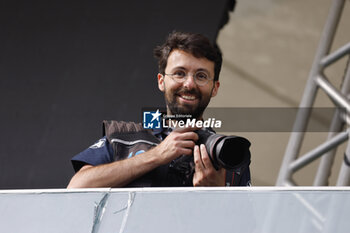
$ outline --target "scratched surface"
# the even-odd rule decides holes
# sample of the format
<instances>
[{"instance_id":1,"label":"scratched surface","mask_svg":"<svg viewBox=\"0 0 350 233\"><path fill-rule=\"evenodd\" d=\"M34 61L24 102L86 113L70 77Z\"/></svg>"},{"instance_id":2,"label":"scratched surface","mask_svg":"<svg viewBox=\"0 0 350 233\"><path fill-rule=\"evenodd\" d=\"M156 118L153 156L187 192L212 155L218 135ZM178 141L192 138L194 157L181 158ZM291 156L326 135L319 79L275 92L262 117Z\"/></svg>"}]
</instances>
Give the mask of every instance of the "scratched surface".
<instances>
[{"instance_id":1,"label":"scratched surface","mask_svg":"<svg viewBox=\"0 0 350 233\"><path fill-rule=\"evenodd\" d=\"M211 232L325 232L348 232L350 225L348 218L350 211L350 189L311 190L259 189L243 189L184 188L182 189L116 189L71 191L61 190L48 190L40 191L36 190L20 191L0 191L0 220L1 232L31 233L43 232L62 233L66 232L83 233L90 232L94 233L115 232L123 233L148 232Z\"/></svg>"}]
</instances>

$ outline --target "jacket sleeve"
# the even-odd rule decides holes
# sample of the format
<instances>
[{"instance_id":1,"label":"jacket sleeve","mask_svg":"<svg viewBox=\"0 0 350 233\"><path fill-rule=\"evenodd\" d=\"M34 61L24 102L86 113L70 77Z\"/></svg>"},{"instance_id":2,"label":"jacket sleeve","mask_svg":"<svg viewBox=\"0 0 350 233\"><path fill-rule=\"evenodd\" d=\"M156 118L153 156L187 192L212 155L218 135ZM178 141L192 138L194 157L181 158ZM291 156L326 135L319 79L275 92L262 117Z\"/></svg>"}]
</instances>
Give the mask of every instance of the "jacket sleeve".
<instances>
[{"instance_id":1,"label":"jacket sleeve","mask_svg":"<svg viewBox=\"0 0 350 233\"><path fill-rule=\"evenodd\" d=\"M95 166L97 165L109 163L113 161L113 151L111 146L105 136L96 142L88 148L73 157L71 160L75 172L78 172L83 166L88 164L91 165Z\"/></svg>"}]
</instances>

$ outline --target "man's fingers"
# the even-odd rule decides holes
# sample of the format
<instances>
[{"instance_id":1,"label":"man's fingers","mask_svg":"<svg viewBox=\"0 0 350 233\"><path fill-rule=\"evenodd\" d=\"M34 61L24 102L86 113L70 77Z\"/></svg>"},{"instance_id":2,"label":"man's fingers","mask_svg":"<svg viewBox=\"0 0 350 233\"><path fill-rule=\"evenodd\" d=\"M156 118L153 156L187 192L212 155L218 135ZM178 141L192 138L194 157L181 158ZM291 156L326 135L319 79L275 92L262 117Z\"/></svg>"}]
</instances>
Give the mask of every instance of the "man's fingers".
<instances>
[{"instance_id":1,"label":"man's fingers","mask_svg":"<svg viewBox=\"0 0 350 233\"><path fill-rule=\"evenodd\" d=\"M188 140L184 140L186 141L181 141L177 144L180 146L184 148L188 148L192 150L193 149L195 145L194 141Z\"/></svg>"},{"instance_id":2,"label":"man's fingers","mask_svg":"<svg viewBox=\"0 0 350 233\"><path fill-rule=\"evenodd\" d=\"M179 135L179 137L183 140L190 140L197 141L198 139L199 138L197 133L193 132L186 132Z\"/></svg>"},{"instance_id":3,"label":"man's fingers","mask_svg":"<svg viewBox=\"0 0 350 233\"><path fill-rule=\"evenodd\" d=\"M201 146L195 146L194 151L195 173L193 177L193 185L196 186L224 186L225 184L225 169L222 169L218 171L216 171L211 162L207 151L204 144L199 145Z\"/></svg>"},{"instance_id":4,"label":"man's fingers","mask_svg":"<svg viewBox=\"0 0 350 233\"><path fill-rule=\"evenodd\" d=\"M190 140L197 141L199 137L197 133L193 132L183 132L173 131L171 134L173 139L178 140Z\"/></svg>"},{"instance_id":5,"label":"man's fingers","mask_svg":"<svg viewBox=\"0 0 350 233\"><path fill-rule=\"evenodd\" d=\"M201 170L205 168L202 161L199 147L198 145L195 145L193 154L194 156L195 169L196 171Z\"/></svg>"},{"instance_id":6,"label":"man's fingers","mask_svg":"<svg viewBox=\"0 0 350 233\"><path fill-rule=\"evenodd\" d=\"M182 133L185 132L189 132L193 131L192 132L201 129L197 127L180 127L182 128L178 127L180 128L176 128L174 131Z\"/></svg>"},{"instance_id":7,"label":"man's fingers","mask_svg":"<svg viewBox=\"0 0 350 233\"><path fill-rule=\"evenodd\" d=\"M208 154L206 148L204 144L202 144L199 146L196 145L194 148L194 161L197 169L197 167L200 169L213 168Z\"/></svg>"},{"instance_id":8,"label":"man's fingers","mask_svg":"<svg viewBox=\"0 0 350 233\"><path fill-rule=\"evenodd\" d=\"M208 168L212 167L211 161L207 152L206 148L204 144L202 144L200 145L201 159L203 164L205 168Z\"/></svg>"},{"instance_id":9,"label":"man's fingers","mask_svg":"<svg viewBox=\"0 0 350 233\"><path fill-rule=\"evenodd\" d=\"M181 148L180 150L180 154L183 155L190 155L188 156L192 155L193 152L192 149L186 148Z\"/></svg>"}]
</instances>

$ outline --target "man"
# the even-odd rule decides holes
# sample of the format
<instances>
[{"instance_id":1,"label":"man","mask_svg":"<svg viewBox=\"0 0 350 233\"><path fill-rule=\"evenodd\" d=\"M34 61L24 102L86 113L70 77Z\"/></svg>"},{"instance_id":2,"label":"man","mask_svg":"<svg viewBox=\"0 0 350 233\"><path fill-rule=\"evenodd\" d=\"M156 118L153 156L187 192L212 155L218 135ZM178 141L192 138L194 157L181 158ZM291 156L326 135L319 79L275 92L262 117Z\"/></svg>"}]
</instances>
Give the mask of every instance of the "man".
<instances>
[{"instance_id":1,"label":"man","mask_svg":"<svg viewBox=\"0 0 350 233\"><path fill-rule=\"evenodd\" d=\"M216 170L213 166L204 145L195 145L198 139L197 128L183 128L154 130L150 133L134 123L116 122L105 122L105 128L106 136L88 149L73 157L72 162L76 171L67 188L99 187L182 186L214 186L237 185L245 186L250 184L249 164L236 171L227 171L223 168ZM164 44L155 49L155 56L159 61L158 88L164 93L168 115L190 115L194 118L200 120L211 98L217 95L220 84L218 80L222 62L221 52L217 47L212 45L207 38L199 34L172 32Z\"/></svg>"}]
</instances>

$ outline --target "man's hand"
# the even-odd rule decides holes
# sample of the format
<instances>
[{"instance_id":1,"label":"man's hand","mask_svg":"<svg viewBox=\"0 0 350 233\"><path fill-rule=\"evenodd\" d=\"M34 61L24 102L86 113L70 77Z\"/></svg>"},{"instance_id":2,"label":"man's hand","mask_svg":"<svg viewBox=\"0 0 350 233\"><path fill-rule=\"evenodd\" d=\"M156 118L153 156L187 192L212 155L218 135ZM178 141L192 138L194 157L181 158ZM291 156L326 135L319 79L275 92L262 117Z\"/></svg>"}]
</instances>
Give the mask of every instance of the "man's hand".
<instances>
[{"instance_id":1,"label":"man's hand","mask_svg":"<svg viewBox=\"0 0 350 233\"><path fill-rule=\"evenodd\" d=\"M156 147L152 149L159 157L162 165L168 163L182 155L192 155L195 143L198 139L198 135L194 131L198 129L189 127L187 128L180 128L176 129L172 132Z\"/></svg>"},{"instance_id":2,"label":"man's hand","mask_svg":"<svg viewBox=\"0 0 350 233\"><path fill-rule=\"evenodd\" d=\"M194 155L195 171L193 179L193 185L196 186L225 186L225 177L226 173L225 169L222 168L217 171L216 171L211 162L209 156L205 147L202 143L199 148L198 144L194 148Z\"/></svg>"}]
</instances>

